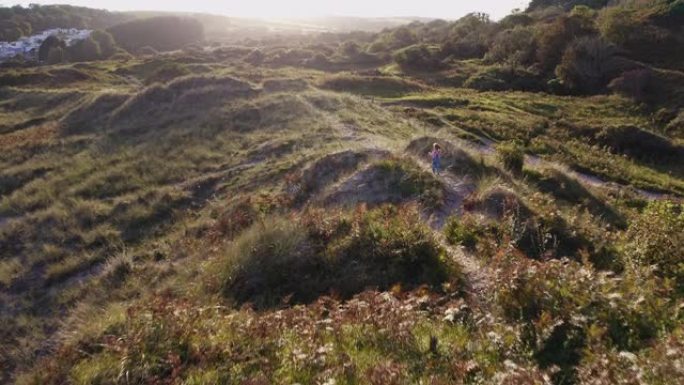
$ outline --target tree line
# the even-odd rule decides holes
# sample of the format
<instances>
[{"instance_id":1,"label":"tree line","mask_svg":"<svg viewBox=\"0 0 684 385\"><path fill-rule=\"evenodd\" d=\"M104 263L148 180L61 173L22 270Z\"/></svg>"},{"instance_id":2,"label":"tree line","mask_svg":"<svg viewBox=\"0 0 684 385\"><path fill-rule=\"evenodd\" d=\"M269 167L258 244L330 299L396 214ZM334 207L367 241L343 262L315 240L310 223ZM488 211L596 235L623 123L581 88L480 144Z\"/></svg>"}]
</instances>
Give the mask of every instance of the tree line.
<instances>
[{"instance_id":1,"label":"tree line","mask_svg":"<svg viewBox=\"0 0 684 385\"><path fill-rule=\"evenodd\" d=\"M27 7L18 6L8 7L0 7L0 41L14 41L24 36L29 36L48 29L59 28L100 29L105 29L117 24L130 20L134 17L128 14L88 8L65 5L42 5L32 4Z\"/></svg>"}]
</instances>

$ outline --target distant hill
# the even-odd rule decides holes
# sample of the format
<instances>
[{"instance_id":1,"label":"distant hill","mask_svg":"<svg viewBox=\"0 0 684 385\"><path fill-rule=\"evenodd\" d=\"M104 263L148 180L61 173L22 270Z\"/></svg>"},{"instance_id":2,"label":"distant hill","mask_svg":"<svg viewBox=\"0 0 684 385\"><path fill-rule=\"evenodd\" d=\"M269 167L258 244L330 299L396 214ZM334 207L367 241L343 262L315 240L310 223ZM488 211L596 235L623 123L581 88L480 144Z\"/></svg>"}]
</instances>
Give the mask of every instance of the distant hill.
<instances>
[{"instance_id":1,"label":"distant hill","mask_svg":"<svg viewBox=\"0 0 684 385\"><path fill-rule=\"evenodd\" d=\"M132 20L162 16L179 16L195 18L202 23L210 39L228 40L241 39L248 36L253 38L265 33L276 33L343 32L357 31L378 32L383 29L396 27L416 21L426 22L432 19L416 17L395 17L369 18L345 16L335 16L300 18L268 19L246 18L200 13L187 13L152 11L112 12L105 10L65 5L31 5L27 7L0 7L0 41L12 41L50 28L73 28L106 29L118 24Z\"/></svg>"},{"instance_id":2,"label":"distant hill","mask_svg":"<svg viewBox=\"0 0 684 385\"><path fill-rule=\"evenodd\" d=\"M246 39L260 39L276 33L286 35L328 32L329 33L343 33L355 31L378 32L388 28L394 28L414 22L428 22L433 19L416 17L397 17L369 18L345 16L335 16L300 18L266 19L235 17L221 15L201 13L186 13L142 11L126 13L136 18L147 18L159 16L168 16L172 15L195 18L203 24L205 31L205 35L208 41L217 41L228 42Z\"/></svg>"}]
</instances>

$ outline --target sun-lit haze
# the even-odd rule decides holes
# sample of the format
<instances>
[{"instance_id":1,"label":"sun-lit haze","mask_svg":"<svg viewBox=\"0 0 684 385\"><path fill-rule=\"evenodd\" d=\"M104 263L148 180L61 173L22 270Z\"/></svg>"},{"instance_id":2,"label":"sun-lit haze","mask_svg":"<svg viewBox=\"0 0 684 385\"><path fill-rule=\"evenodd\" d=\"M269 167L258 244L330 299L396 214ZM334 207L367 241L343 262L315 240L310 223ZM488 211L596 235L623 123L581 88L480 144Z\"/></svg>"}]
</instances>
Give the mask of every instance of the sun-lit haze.
<instances>
[{"instance_id":1,"label":"sun-lit haze","mask_svg":"<svg viewBox=\"0 0 684 385\"><path fill-rule=\"evenodd\" d=\"M138 0L111 0L71 1L67 0L49 1L32 0L17 3L24 5L31 3L42 4L60 3L122 11L139 10L153 10L195 12L203 12L245 17L286 17L341 16L382 17L407 16L430 17L448 19L454 19L471 12L486 12L495 20L505 16L516 8L525 8L529 0L483 0L477 1L455 0L406 0L402 1L392 0L357 0L335 1L305 0L243 0L223 1L201 0L154 0L142 2ZM11 2L3 1L1 5L11 5Z\"/></svg>"}]
</instances>

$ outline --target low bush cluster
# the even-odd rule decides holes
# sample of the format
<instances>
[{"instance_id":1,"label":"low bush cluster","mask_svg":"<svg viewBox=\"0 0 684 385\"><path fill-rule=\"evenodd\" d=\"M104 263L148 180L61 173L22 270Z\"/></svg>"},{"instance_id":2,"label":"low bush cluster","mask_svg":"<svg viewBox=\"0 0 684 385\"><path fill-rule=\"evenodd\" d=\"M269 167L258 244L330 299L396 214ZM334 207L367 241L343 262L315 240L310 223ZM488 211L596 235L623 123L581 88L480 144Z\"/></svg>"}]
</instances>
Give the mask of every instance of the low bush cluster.
<instances>
[{"instance_id":1,"label":"low bush cluster","mask_svg":"<svg viewBox=\"0 0 684 385\"><path fill-rule=\"evenodd\" d=\"M513 322L527 322L527 342L535 352L535 357L542 368L556 365L560 370L554 374L555 383L571 384L576 382L577 367L583 360L593 358L587 348L593 344L623 351L636 352L647 347L654 338L671 326L676 309L670 299L668 286L645 271L634 271L617 278L594 271L591 267L565 261L552 261L541 263L509 256L497 260L496 300L506 318Z\"/></svg>"},{"instance_id":2,"label":"low bush cluster","mask_svg":"<svg viewBox=\"0 0 684 385\"><path fill-rule=\"evenodd\" d=\"M538 74L522 69L503 66L494 66L485 68L468 78L463 87L475 89L481 91L516 91L539 92L545 90L546 86L542 78Z\"/></svg>"},{"instance_id":3,"label":"low bush cluster","mask_svg":"<svg viewBox=\"0 0 684 385\"><path fill-rule=\"evenodd\" d=\"M370 211L360 208L351 214L324 215L322 211L309 212L300 218L271 218L257 223L242 234L226 250L218 262L221 272L218 279L221 292L240 303L250 302L259 307L278 306L282 301L309 302L324 294L334 294L347 298L369 287L385 290L397 284L413 287L426 283L438 289L442 283L459 280L458 273L445 258L444 252L421 222L417 211L409 207L384 206Z\"/></svg>"},{"instance_id":4,"label":"low bush cluster","mask_svg":"<svg viewBox=\"0 0 684 385\"><path fill-rule=\"evenodd\" d=\"M447 241L448 242L453 245L461 245L468 248L474 248L477 244L481 232L475 219L471 216L468 215L461 218L455 216L451 216L446 223L443 230Z\"/></svg>"},{"instance_id":5,"label":"low bush cluster","mask_svg":"<svg viewBox=\"0 0 684 385\"><path fill-rule=\"evenodd\" d=\"M345 302L322 298L307 306L297 306L282 310L258 312L199 305L167 293L156 296L128 309L123 321L113 322L100 334L61 348L54 358L42 364L42 369L20 379L19 385L77 383L125 384L130 383L242 384L327 383L351 384L478 383L544 383L544 375L530 359L520 354L520 330L481 318L476 329L457 320L466 312L462 299L418 291L404 294L365 292Z\"/></svg>"},{"instance_id":6,"label":"low bush cluster","mask_svg":"<svg viewBox=\"0 0 684 385\"><path fill-rule=\"evenodd\" d=\"M498 144L496 148L497 157L505 169L515 174L520 174L522 171L524 163L524 153L522 148L517 143L512 142Z\"/></svg>"},{"instance_id":7,"label":"low bush cluster","mask_svg":"<svg viewBox=\"0 0 684 385\"><path fill-rule=\"evenodd\" d=\"M673 282L677 288L680 294L684 294L684 251L682 247L684 243L684 205L670 202L651 202L644 210L642 214L631 223L626 233L627 241L625 251L629 260L637 265L648 266L654 266L658 275Z\"/></svg>"}]
</instances>

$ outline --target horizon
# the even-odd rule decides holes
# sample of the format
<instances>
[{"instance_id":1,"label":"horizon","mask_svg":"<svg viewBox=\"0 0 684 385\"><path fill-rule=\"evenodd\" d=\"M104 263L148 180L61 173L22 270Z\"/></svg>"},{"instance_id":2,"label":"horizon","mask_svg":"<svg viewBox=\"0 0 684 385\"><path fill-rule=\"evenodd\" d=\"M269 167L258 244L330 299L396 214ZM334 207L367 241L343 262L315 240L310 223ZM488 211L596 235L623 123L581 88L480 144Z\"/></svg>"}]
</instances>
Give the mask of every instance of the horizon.
<instances>
[{"instance_id":1,"label":"horizon","mask_svg":"<svg viewBox=\"0 0 684 385\"><path fill-rule=\"evenodd\" d=\"M501 19L516 9L525 9L530 0L484 0L476 3L463 1L445 4L438 0L426 0L419 3L412 1L399 1L381 0L370 3L359 0L353 0L342 3L307 0L292 0L286 4L273 0L254 0L247 3L240 1L222 1L198 0L191 2L176 0L146 2L144 7L140 7L140 2L131 0L116 1L110 0L97 0L85 1L81 0L51 1L32 0L34 1L2 2L1 6L21 5L26 7L30 4L48 5L61 4L127 12L136 11L140 12L153 11L193 13L205 13L235 17L273 19L298 19L326 17L394 18L412 18L457 19L473 12L481 12L489 14L492 19Z\"/></svg>"}]
</instances>

